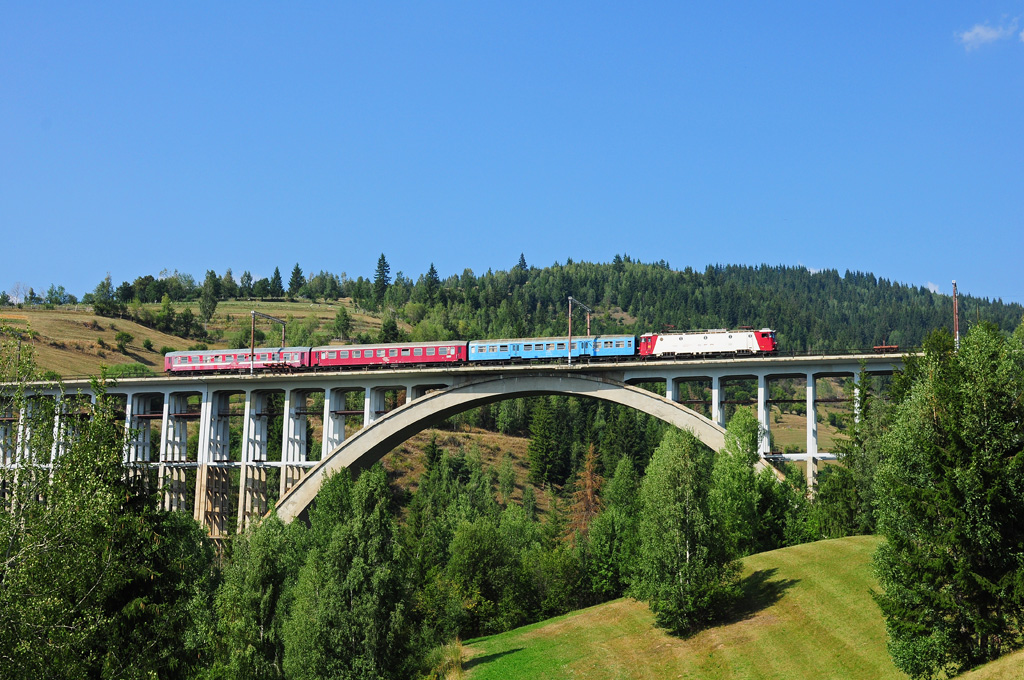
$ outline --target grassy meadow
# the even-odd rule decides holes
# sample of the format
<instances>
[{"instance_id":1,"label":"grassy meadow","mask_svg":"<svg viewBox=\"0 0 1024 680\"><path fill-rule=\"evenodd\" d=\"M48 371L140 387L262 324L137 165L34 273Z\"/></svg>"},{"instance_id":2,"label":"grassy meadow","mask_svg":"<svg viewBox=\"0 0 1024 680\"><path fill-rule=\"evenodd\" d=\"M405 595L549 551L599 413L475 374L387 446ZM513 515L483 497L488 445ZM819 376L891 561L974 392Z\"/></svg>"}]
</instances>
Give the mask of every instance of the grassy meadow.
<instances>
[{"instance_id":1,"label":"grassy meadow","mask_svg":"<svg viewBox=\"0 0 1024 680\"><path fill-rule=\"evenodd\" d=\"M859 536L806 544L751 556L743 560L742 600L723 622L686 639L674 637L657 628L646 604L628 599L617 600L501 634L468 641L463 645L466 680L554 680L580 678L591 680L665 680L679 678L697 680L858 680L887 680L907 677L893 666L886 650L886 635L882 617L870 594L877 586L870 561L880 538L872 536ZM958 676L966 680L1021 680L1024 676L1024 650Z\"/></svg>"},{"instance_id":2,"label":"grassy meadow","mask_svg":"<svg viewBox=\"0 0 1024 680\"><path fill-rule=\"evenodd\" d=\"M502 634L466 642L466 677L472 680L584 678L588 680L690 678L712 680L721 678L808 679L838 678L879 680L906 677L894 668L886 652L884 622L869 593L875 585L870 558L878 542L877 537L854 537L802 545L752 556L744 560L743 585L744 597L725 623L684 639L672 637L656 627L647 605L625 598Z\"/></svg>"}]
</instances>

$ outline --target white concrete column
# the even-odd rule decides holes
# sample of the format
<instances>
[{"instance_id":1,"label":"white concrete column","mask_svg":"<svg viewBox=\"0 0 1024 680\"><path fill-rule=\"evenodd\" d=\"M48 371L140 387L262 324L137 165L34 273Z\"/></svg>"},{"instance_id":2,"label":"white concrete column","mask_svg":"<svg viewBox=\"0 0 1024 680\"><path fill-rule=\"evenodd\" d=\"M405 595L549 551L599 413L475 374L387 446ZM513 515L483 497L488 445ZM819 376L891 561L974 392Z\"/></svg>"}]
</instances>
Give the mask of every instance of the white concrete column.
<instances>
[{"instance_id":1,"label":"white concrete column","mask_svg":"<svg viewBox=\"0 0 1024 680\"><path fill-rule=\"evenodd\" d=\"M200 421L198 445L197 458L197 462L201 465L207 464L211 459L210 445L212 440L211 429L211 417L215 407L212 396L207 387L207 391L202 395L202 399L200 405Z\"/></svg>"},{"instance_id":2,"label":"white concrete column","mask_svg":"<svg viewBox=\"0 0 1024 680\"><path fill-rule=\"evenodd\" d=\"M300 412L305 408L305 402L306 392L302 390L288 390L285 396L282 450L282 462L304 462L306 458L306 443L307 421L306 416Z\"/></svg>"},{"instance_id":3,"label":"white concrete column","mask_svg":"<svg viewBox=\"0 0 1024 680\"><path fill-rule=\"evenodd\" d=\"M712 405L711 403L712 420L719 425L724 427L724 409L722 409L722 398L721 377L717 376L712 376L711 397Z\"/></svg>"},{"instance_id":4,"label":"white concrete column","mask_svg":"<svg viewBox=\"0 0 1024 680\"><path fill-rule=\"evenodd\" d=\"M807 434L806 452L812 456L816 456L818 452L818 438L816 416L816 381L814 373L807 373L806 378L806 402L807 424L806 426ZM808 466L810 469L810 462Z\"/></svg>"},{"instance_id":5,"label":"white concrete column","mask_svg":"<svg viewBox=\"0 0 1024 680\"><path fill-rule=\"evenodd\" d=\"M258 391L249 391L246 396L243 429L242 452L242 459L243 463L256 462L264 462L267 458L267 418L263 413L266 407L266 394Z\"/></svg>"},{"instance_id":6,"label":"white concrete column","mask_svg":"<svg viewBox=\"0 0 1024 680\"><path fill-rule=\"evenodd\" d=\"M209 442L210 462L225 462L230 461L230 393L218 392L213 395L209 423Z\"/></svg>"},{"instance_id":7,"label":"white concrete column","mask_svg":"<svg viewBox=\"0 0 1024 680\"><path fill-rule=\"evenodd\" d=\"M666 399L672 402L678 402L678 383L676 378L671 376L665 377L665 389L666 393L665 395Z\"/></svg>"},{"instance_id":8,"label":"white concrete column","mask_svg":"<svg viewBox=\"0 0 1024 680\"><path fill-rule=\"evenodd\" d=\"M324 399L323 430L323 437L321 459L326 458L328 454L345 440L345 415L339 412L345 410L345 392L337 388L326 390Z\"/></svg>"},{"instance_id":9,"label":"white concrete column","mask_svg":"<svg viewBox=\"0 0 1024 680\"><path fill-rule=\"evenodd\" d=\"M198 467L195 487L194 510L194 520L207 527L206 515L207 507L207 471L212 458L211 449L213 437L211 433L212 427L211 423L215 406L212 394L208 386L202 396L200 407L200 421L197 456Z\"/></svg>"},{"instance_id":10,"label":"white concrete column","mask_svg":"<svg viewBox=\"0 0 1024 680\"><path fill-rule=\"evenodd\" d=\"M187 396L168 392L164 396L164 400L160 454L160 463L183 462L187 461L187 421L175 414L184 414L187 410Z\"/></svg>"},{"instance_id":11,"label":"white concrete column","mask_svg":"<svg viewBox=\"0 0 1024 680\"><path fill-rule=\"evenodd\" d=\"M187 396L168 392L164 396L163 416L161 428L160 464L159 483L162 499L162 504L165 510L185 510L187 503L187 487L186 470L181 465L187 461L187 419L175 415L187 412Z\"/></svg>"},{"instance_id":12,"label":"white concrete column","mask_svg":"<svg viewBox=\"0 0 1024 680\"><path fill-rule=\"evenodd\" d=\"M149 397L129 394L126 403L126 410L125 425L127 436L127 444L125 454L125 462L129 464L147 463L151 460L151 440L150 429L148 421L139 417L147 412L149 403Z\"/></svg>"},{"instance_id":13,"label":"white concrete column","mask_svg":"<svg viewBox=\"0 0 1024 680\"><path fill-rule=\"evenodd\" d=\"M223 392L206 392L202 403L201 412L199 466L196 486L195 519L208 528L212 537L226 536L227 520L230 506L229 469L224 464L230 462L230 429L229 424L230 394Z\"/></svg>"},{"instance_id":14,"label":"white concrete column","mask_svg":"<svg viewBox=\"0 0 1024 680\"><path fill-rule=\"evenodd\" d=\"M770 414L767 402L767 381L765 376L762 374L757 376L757 410L758 420L761 426L761 433L759 445L759 453L762 457L770 452Z\"/></svg>"},{"instance_id":15,"label":"white concrete column","mask_svg":"<svg viewBox=\"0 0 1024 680\"><path fill-rule=\"evenodd\" d=\"M370 425L378 419L378 411L384 411L384 405L385 389L381 388L377 388L367 387L365 391L364 404L364 421L363 426L364 428Z\"/></svg>"},{"instance_id":16,"label":"white concrete column","mask_svg":"<svg viewBox=\"0 0 1024 680\"><path fill-rule=\"evenodd\" d=\"M285 395L282 452L282 463L280 485L280 495L284 496L287 491L300 480L303 473L303 467L289 464L307 461L306 442L307 422L306 415L296 412L305 409L305 390L286 390Z\"/></svg>"},{"instance_id":17,"label":"white concrete column","mask_svg":"<svg viewBox=\"0 0 1024 680\"><path fill-rule=\"evenodd\" d=\"M267 511L267 470L262 464L267 460L267 417L263 414L266 408L267 395L263 392L251 390L246 393L243 429L242 450L242 469L240 477L238 512L238 527L241 532Z\"/></svg>"}]
</instances>

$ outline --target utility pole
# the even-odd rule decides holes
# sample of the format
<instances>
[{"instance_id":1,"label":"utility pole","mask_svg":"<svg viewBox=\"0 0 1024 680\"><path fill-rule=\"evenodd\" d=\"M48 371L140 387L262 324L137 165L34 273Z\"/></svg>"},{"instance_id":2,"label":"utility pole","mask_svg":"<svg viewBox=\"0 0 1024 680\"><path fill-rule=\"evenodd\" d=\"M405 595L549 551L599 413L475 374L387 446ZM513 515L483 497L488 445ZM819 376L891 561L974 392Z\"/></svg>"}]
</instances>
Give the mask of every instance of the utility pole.
<instances>
[{"instance_id":1,"label":"utility pole","mask_svg":"<svg viewBox=\"0 0 1024 680\"><path fill-rule=\"evenodd\" d=\"M956 280L952 280L953 292L954 334L956 352L959 350L960 343L959 324L958 301L958 293Z\"/></svg>"},{"instance_id":2,"label":"utility pole","mask_svg":"<svg viewBox=\"0 0 1024 680\"><path fill-rule=\"evenodd\" d=\"M280 324L282 328L281 345L282 349L285 345L286 337L286 322L275 317L252 310L251 313L251 334L250 357L250 375L253 374L254 353L255 345L255 322L257 316L267 319Z\"/></svg>"},{"instance_id":3,"label":"utility pole","mask_svg":"<svg viewBox=\"0 0 1024 680\"><path fill-rule=\"evenodd\" d=\"M572 307L574 302L585 309L587 313L587 337L590 337L591 316L592 310L588 307L571 296L568 296L568 341L567 345L568 357L568 363L571 367L572 361Z\"/></svg>"}]
</instances>

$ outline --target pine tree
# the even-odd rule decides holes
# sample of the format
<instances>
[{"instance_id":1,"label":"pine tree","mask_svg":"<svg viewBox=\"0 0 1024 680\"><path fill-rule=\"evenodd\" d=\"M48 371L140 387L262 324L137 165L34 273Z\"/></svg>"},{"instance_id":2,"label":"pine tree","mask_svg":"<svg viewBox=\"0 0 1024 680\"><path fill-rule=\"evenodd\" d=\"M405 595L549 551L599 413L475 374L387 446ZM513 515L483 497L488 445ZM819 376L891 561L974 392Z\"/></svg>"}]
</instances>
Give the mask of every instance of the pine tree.
<instances>
[{"instance_id":1,"label":"pine tree","mask_svg":"<svg viewBox=\"0 0 1024 680\"><path fill-rule=\"evenodd\" d=\"M435 302L440 286L440 280L436 268L432 262L425 277L425 289L427 301L428 304L432 304Z\"/></svg>"},{"instance_id":2,"label":"pine tree","mask_svg":"<svg viewBox=\"0 0 1024 680\"><path fill-rule=\"evenodd\" d=\"M549 481L557 462L558 452L558 443L556 439L556 423L548 399L543 398L538 401L531 422L531 439L528 449L530 465L530 480L537 484L543 484Z\"/></svg>"},{"instance_id":3,"label":"pine tree","mask_svg":"<svg viewBox=\"0 0 1024 680\"><path fill-rule=\"evenodd\" d=\"M388 314L383 321L378 337L378 342L383 343L392 343L400 341L401 333L394 316L392 314Z\"/></svg>"},{"instance_id":4,"label":"pine tree","mask_svg":"<svg viewBox=\"0 0 1024 680\"><path fill-rule=\"evenodd\" d=\"M383 252L378 259L373 285L374 289L374 302L378 307L383 304L386 293L391 284L390 273L390 267Z\"/></svg>"},{"instance_id":5,"label":"pine tree","mask_svg":"<svg viewBox=\"0 0 1024 680\"><path fill-rule=\"evenodd\" d=\"M297 262L292 271L287 292L289 297L295 297L306 282L301 268Z\"/></svg>"},{"instance_id":6,"label":"pine tree","mask_svg":"<svg viewBox=\"0 0 1024 680\"><path fill-rule=\"evenodd\" d=\"M284 291L282 277L278 267L275 267L273 275L270 281L270 287L269 294L273 297L281 297L284 295Z\"/></svg>"},{"instance_id":7,"label":"pine tree","mask_svg":"<svg viewBox=\"0 0 1024 680\"><path fill-rule=\"evenodd\" d=\"M1024 334L1024 324L1009 339L991 324L981 323L970 330L957 352L948 333L929 343L924 358L910 368L916 378L895 408L893 423L883 442L889 458L881 465L876 483L879 532L885 537L876 554L876 568L883 591L876 598L886 619L890 653L896 666L915 679L955 675L1019 645L1024 619L1024 567L1019 556L1024 540Z\"/></svg>"},{"instance_id":8,"label":"pine tree","mask_svg":"<svg viewBox=\"0 0 1024 680\"><path fill-rule=\"evenodd\" d=\"M577 476L575 489L569 511L570 515L569 531L571 540L575 542L576 536L585 539L591 524L595 518L601 511L602 503L599 493L604 481L597 471L597 455L592 444L585 457L583 466Z\"/></svg>"}]
</instances>

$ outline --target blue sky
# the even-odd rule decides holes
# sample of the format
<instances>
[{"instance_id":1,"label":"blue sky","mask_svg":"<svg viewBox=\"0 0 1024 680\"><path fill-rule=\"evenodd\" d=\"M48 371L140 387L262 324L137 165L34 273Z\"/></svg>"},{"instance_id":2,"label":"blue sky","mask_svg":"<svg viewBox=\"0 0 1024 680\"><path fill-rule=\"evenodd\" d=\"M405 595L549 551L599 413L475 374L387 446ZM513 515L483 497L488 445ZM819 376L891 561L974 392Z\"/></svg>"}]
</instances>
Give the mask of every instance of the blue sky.
<instances>
[{"instance_id":1,"label":"blue sky","mask_svg":"<svg viewBox=\"0 0 1024 680\"><path fill-rule=\"evenodd\" d=\"M803 265L813 269L859 270L948 293L955 277L962 292L1024 303L1024 0L1002 2L724 3L521 2L327 3L1 3L0 8L0 291L21 283L39 292L56 283L81 296L109 272L116 283L173 268L201 278L207 269L289 274L296 261L305 270L371 276L382 251L395 271L416 277L433 262L441 275L510 268L522 251L533 266L574 260L610 261L616 253L698 269L714 263Z\"/></svg>"}]
</instances>

